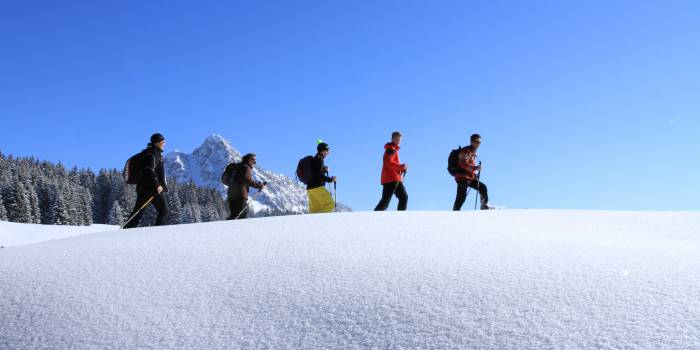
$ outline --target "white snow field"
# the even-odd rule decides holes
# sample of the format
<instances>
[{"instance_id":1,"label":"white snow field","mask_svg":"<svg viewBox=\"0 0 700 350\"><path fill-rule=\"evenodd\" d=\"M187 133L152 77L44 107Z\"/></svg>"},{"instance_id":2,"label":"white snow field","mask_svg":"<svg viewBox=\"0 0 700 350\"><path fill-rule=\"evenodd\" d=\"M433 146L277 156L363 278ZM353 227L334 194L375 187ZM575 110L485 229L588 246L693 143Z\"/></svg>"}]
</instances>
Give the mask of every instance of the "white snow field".
<instances>
[{"instance_id":1,"label":"white snow field","mask_svg":"<svg viewBox=\"0 0 700 350\"><path fill-rule=\"evenodd\" d=\"M353 348L408 349L700 349L700 213L499 210L483 212L400 212L305 215L139 229L91 234L29 245L0 249L0 349L338 349Z\"/></svg>"},{"instance_id":2,"label":"white snow field","mask_svg":"<svg viewBox=\"0 0 700 350\"><path fill-rule=\"evenodd\" d=\"M0 221L0 247L5 247L29 244L79 235L100 232L119 230L119 226L103 225L96 224L89 226L69 226L51 225L23 224Z\"/></svg>"}]
</instances>

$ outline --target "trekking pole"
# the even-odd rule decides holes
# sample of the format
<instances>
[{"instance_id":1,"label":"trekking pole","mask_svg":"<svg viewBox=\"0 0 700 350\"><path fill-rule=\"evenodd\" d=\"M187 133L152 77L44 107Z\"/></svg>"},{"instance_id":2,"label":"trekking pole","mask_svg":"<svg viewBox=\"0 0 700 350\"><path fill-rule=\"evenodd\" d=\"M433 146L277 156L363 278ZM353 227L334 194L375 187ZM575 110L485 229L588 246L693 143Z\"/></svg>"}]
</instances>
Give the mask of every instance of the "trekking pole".
<instances>
[{"instance_id":1,"label":"trekking pole","mask_svg":"<svg viewBox=\"0 0 700 350\"><path fill-rule=\"evenodd\" d=\"M125 229L123 228L140 212L151 203L155 196L151 196L133 215L129 218L121 228L121 229Z\"/></svg>"},{"instance_id":2,"label":"trekking pole","mask_svg":"<svg viewBox=\"0 0 700 350\"><path fill-rule=\"evenodd\" d=\"M407 173L405 170L402 174L402 179L401 181L397 181L392 192L392 195L396 193L395 192L397 189L400 182L404 181Z\"/></svg>"},{"instance_id":3,"label":"trekking pole","mask_svg":"<svg viewBox=\"0 0 700 350\"><path fill-rule=\"evenodd\" d=\"M250 201L248 201L243 209L234 219L235 220L239 219L240 216L246 211L249 206L257 197L262 191L262 189L257 192L256 193Z\"/></svg>"},{"instance_id":4,"label":"trekking pole","mask_svg":"<svg viewBox=\"0 0 700 350\"><path fill-rule=\"evenodd\" d=\"M333 182L334 194L334 211L337 212L337 182L335 181Z\"/></svg>"},{"instance_id":5,"label":"trekking pole","mask_svg":"<svg viewBox=\"0 0 700 350\"><path fill-rule=\"evenodd\" d=\"M477 180L477 190L475 200L475 210L477 210L477 205L480 194L480 178L481 170L479 170L476 180ZM479 166L481 166L482 161L479 161Z\"/></svg>"}]
</instances>

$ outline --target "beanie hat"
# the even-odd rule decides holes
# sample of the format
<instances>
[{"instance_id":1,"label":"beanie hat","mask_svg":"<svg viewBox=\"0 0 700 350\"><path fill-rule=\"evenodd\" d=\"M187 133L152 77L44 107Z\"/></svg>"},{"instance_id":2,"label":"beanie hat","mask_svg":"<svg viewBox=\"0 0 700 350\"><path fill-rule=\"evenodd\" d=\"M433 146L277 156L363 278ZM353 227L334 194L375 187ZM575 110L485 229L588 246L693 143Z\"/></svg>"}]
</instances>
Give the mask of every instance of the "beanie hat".
<instances>
[{"instance_id":1,"label":"beanie hat","mask_svg":"<svg viewBox=\"0 0 700 350\"><path fill-rule=\"evenodd\" d=\"M158 133L156 133L151 136L150 141L151 144L155 144L165 140L165 139L162 134Z\"/></svg>"}]
</instances>

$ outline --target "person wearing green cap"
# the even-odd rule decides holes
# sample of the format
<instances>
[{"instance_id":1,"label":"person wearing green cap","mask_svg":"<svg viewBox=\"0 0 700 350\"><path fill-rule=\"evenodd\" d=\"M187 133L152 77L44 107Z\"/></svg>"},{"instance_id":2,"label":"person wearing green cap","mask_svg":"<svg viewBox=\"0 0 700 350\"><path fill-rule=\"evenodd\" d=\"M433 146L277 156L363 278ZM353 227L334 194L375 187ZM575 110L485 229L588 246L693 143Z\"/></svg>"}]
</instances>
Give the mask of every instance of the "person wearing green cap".
<instances>
[{"instance_id":1,"label":"person wearing green cap","mask_svg":"<svg viewBox=\"0 0 700 350\"><path fill-rule=\"evenodd\" d=\"M309 201L309 213L329 213L335 211L335 205L331 193L325 188L325 184L338 181L335 176L328 176L328 169L325 165L324 161L330 153L330 146L326 143L322 142L317 145L317 153L310 162L310 169L311 171L310 178L307 184L307 193Z\"/></svg>"}]
</instances>

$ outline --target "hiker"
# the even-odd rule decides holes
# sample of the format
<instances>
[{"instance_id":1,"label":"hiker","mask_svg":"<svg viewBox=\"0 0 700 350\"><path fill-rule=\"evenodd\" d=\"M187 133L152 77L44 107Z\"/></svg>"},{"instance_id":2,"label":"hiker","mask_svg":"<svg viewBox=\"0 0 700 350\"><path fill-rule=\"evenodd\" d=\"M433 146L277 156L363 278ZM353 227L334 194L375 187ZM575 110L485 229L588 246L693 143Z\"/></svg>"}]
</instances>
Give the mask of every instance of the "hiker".
<instances>
[{"instance_id":1,"label":"hiker","mask_svg":"<svg viewBox=\"0 0 700 350\"><path fill-rule=\"evenodd\" d=\"M328 169L325 165L324 161L328 156L330 152L330 148L328 144L322 142L317 145L317 154L313 157L309 156L301 160L298 169L298 175L301 174L302 181L307 184L307 192L309 203L309 213L329 213L335 211L335 204L331 194L326 188L324 184L338 181L335 176L328 176Z\"/></svg>"},{"instance_id":2,"label":"hiker","mask_svg":"<svg viewBox=\"0 0 700 350\"><path fill-rule=\"evenodd\" d=\"M400 149L400 145L402 138L402 134L397 131L392 133L392 140L384 146L385 151L383 158L383 165L381 177L381 183L383 187L382 197L374 211L385 211L388 207L390 203L392 195L396 195L399 201L397 211L405 211L407 207L408 196L403 182L403 178L409 166L400 163L398 153Z\"/></svg>"},{"instance_id":3,"label":"hiker","mask_svg":"<svg viewBox=\"0 0 700 350\"><path fill-rule=\"evenodd\" d=\"M470 138L470 146L463 148L459 151L458 162L459 171L455 172L454 176L457 183L457 192L455 202L453 208L454 211L460 211L462 206L466 200L468 188L477 190L481 199L481 210L492 209L488 204L488 194L487 187L477 176L477 172L481 172L482 166L477 164L477 151L481 144L481 136L478 134L473 134Z\"/></svg>"},{"instance_id":4,"label":"hiker","mask_svg":"<svg viewBox=\"0 0 700 350\"><path fill-rule=\"evenodd\" d=\"M168 190L165 175L162 153L165 146L165 138L159 133L151 135L150 142L147 148L140 153L141 161L139 167L140 167L141 177L136 186L137 197L135 206L130 216L131 220L124 225L124 229L134 228L138 226L144 213L143 206L149 202L155 207L157 211L156 226L166 225L167 221L168 209L167 202L165 196Z\"/></svg>"},{"instance_id":5,"label":"hiker","mask_svg":"<svg viewBox=\"0 0 700 350\"><path fill-rule=\"evenodd\" d=\"M240 163L233 163L228 165L222 176L222 181L228 185L227 200L230 211L230 215L226 220L246 219L248 215L248 210L249 190L251 186L261 192L268 182L259 182L252 179L252 170L257 162L255 154L250 153L243 156Z\"/></svg>"}]
</instances>

